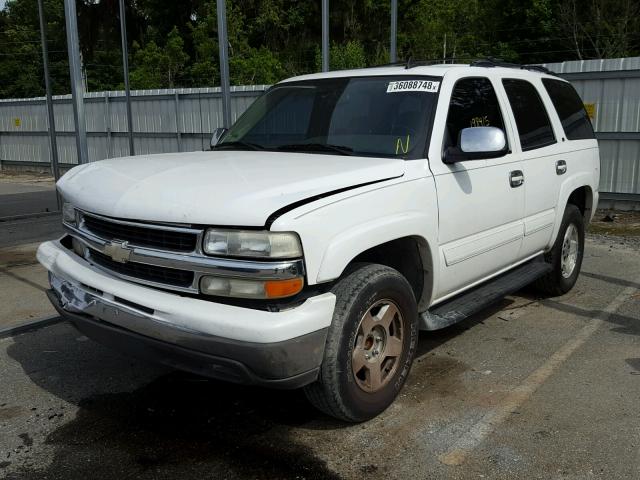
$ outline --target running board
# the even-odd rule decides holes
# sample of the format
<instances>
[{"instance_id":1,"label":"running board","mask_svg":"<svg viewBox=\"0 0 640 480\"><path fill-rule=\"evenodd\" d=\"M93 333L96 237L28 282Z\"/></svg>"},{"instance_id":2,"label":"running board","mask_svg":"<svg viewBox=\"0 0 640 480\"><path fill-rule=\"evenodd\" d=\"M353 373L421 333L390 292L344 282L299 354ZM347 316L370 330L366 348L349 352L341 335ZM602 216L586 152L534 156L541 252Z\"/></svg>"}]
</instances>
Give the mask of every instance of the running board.
<instances>
[{"instance_id":1,"label":"running board","mask_svg":"<svg viewBox=\"0 0 640 480\"><path fill-rule=\"evenodd\" d=\"M421 314L421 330L438 330L459 322L497 302L506 296L517 291L551 271L553 267L544 261L542 255L530 261L453 298Z\"/></svg>"}]
</instances>

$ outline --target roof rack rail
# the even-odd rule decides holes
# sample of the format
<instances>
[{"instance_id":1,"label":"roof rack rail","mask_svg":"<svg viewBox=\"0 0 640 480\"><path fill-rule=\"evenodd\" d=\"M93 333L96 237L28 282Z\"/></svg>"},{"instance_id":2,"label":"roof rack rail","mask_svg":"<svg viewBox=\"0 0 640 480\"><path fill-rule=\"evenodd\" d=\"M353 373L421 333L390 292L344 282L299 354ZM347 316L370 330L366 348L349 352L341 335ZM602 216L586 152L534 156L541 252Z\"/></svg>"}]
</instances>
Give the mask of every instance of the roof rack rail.
<instances>
[{"instance_id":1,"label":"roof rack rail","mask_svg":"<svg viewBox=\"0 0 640 480\"><path fill-rule=\"evenodd\" d=\"M537 71L551 75L556 75L556 73L549 69L541 65L524 65L520 68L533 71Z\"/></svg>"},{"instance_id":2,"label":"roof rack rail","mask_svg":"<svg viewBox=\"0 0 640 480\"><path fill-rule=\"evenodd\" d=\"M471 62L470 66L491 68L496 67L510 68L534 71L556 76L555 72L554 72L540 65L530 65L526 64L524 65L513 63L505 62L499 59L488 57L490 58L476 60Z\"/></svg>"},{"instance_id":3,"label":"roof rack rail","mask_svg":"<svg viewBox=\"0 0 640 480\"><path fill-rule=\"evenodd\" d=\"M412 58L408 58L406 62L405 69L409 69L420 66L425 66L434 65L439 63L443 63L441 61L431 60L413 60Z\"/></svg>"},{"instance_id":4,"label":"roof rack rail","mask_svg":"<svg viewBox=\"0 0 640 480\"><path fill-rule=\"evenodd\" d=\"M383 64L375 65L375 67L385 67L402 66L406 65L407 62L405 61L399 61L395 62L387 63Z\"/></svg>"},{"instance_id":5,"label":"roof rack rail","mask_svg":"<svg viewBox=\"0 0 640 480\"><path fill-rule=\"evenodd\" d=\"M376 67L383 67L404 66L407 70L415 67L423 66L436 65L444 63L449 59L445 59L445 62L441 59L421 60L415 60L410 57L406 61L401 61L385 64L379 65Z\"/></svg>"}]
</instances>

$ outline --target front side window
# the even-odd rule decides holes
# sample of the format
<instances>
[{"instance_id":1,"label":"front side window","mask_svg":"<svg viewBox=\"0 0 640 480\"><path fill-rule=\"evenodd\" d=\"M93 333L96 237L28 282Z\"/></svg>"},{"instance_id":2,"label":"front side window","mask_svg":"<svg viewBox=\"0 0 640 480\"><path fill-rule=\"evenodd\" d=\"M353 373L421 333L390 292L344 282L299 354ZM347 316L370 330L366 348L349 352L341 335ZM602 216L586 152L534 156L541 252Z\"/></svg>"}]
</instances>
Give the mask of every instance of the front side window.
<instances>
[{"instance_id":1,"label":"front side window","mask_svg":"<svg viewBox=\"0 0 640 480\"><path fill-rule=\"evenodd\" d=\"M257 100L231 128L216 149L243 149L250 148L258 150L307 152L411 159L424 157L428 137L441 79L433 77L386 77L373 77L323 79L285 83L275 86Z\"/></svg>"},{"instance_id":2,"label":"front side window","mask_svg":"<svg viewBox=\"0 0 640 480\"><path fill-rule=\"evenodd\" d=\"M504 131L504 123L499 103L494 89L489 79L484 77L473 77L459 80L455 85L451 97L445 131L444 146L445 150L451 147L459 149L460 134L463 129L475 127L485 127L489 126L498 128Z\"/></svg>"},{"instance_id":3,"label":"front side window","mask_svg":"<svg viewBox=\"0 0 640 480\"><path fill-rule=\"evenodd\" d=\"M549 95L561 121L567 140L595 139L593 128L582 101L572 85L564 81L545 78L542 81Z\"/></svg>"},{"instance_id":4,"label":"front side window","mask_svg":"<svg viewBox=\"0 0 640 480\"><path fill-rule=\"evenodd\" d=\"M503 83L516 123L521 145L523 151L531 150L554 144L556 141L548 115L541 98L536 89L530 82L524 80L514 79L504 79Z\"/></svg>"}]
</instances>

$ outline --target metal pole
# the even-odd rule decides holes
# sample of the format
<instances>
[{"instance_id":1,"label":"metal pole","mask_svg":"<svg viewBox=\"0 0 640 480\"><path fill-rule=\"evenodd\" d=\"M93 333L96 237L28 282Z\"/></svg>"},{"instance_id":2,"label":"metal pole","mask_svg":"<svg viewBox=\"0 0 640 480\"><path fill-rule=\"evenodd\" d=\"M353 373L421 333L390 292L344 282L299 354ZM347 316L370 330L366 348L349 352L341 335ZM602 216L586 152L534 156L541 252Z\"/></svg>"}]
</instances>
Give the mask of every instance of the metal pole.
<instances>
[{"instance_id":1,"label":"metal pole","mask_svg":"<svg viewBox=\"0 0 640 480\"><path fill-rule=\"evenodd\" d=\"M66 30L72 98L76 135L76 143L78 159L79 164L88 163L88 153L86 129L84 105L84 90L82 80L82 68L79 49L79 39L77 25L76 0L64 0L66 26Z\"/></svg>"},{"instance_id":2,"label":"metal pole","mask_svg":"<svg viewBox=\"0 0 640 480\"><path fill-rule=\"evenodd\" d=\"M38 6L40 25L40 33L42 46L43 64L45 83L49 133L50 146L51 168L54 178L57 182L60 176L59 171L57 145L53 104L49 72L48 51L46 25L44 13L43 0L38 0ZM60 210L61 206L59 196L58 199L58 209Z\"/></svg>"},{"instance_id":3,"label":"metal pole","mask_svg":"<svg viewBox=\"0 0 640 480\"><path fill-rule=\"evenodd\" d=\"M217 21L218 31L219 53L219 57L221 80L222 101L223 113L223 127L228 128L231 126L231 113L230 88L228 53L227 23L226 21L226 0L217 0Z\"/></svg>"},{"instance_id":4,"label":"metal pole","mask_svg":"<svg viewBox=\"0 0 640 480\"><path fill-rule=\"evenodd\" d=\"M446 59L447 43L447 35L445 32L444 36L443 47L443 64L446 63Z\"/></svg>"},{"instance_id":5,"label":"metal pole","mask_svg":"<svg viewBox=\"0 0 640 480\"><path fill-rule=\"evenodd\" d=\"M129 147L129 152L131 156L135 155L133 126L129 78L128 53L125 6L124 0L119 0L120 16L121 39L122 47L122 58L124 75L124 79L128 127Z\"/></svg>"},{"instance_id":6,"label":"metal pole","mask_svg":"<svg viewBox=\"0 0 640 480\"><path fill-rule=\"evenodd\" d=\"M391 0L391 15L390 38L390 63L393 63L397 62L397 8L398 10L397 0Z\"/></svg>"},{"instance_id":7,"label":"metal pole","mask_svg":"<svg viewBox=\"0 0 640 480\"><path fill-rule=\"evenodd\" d=\"M325 72L329 71L329 0L322 0L322 71Z\"/></svg>"}]
</instances>

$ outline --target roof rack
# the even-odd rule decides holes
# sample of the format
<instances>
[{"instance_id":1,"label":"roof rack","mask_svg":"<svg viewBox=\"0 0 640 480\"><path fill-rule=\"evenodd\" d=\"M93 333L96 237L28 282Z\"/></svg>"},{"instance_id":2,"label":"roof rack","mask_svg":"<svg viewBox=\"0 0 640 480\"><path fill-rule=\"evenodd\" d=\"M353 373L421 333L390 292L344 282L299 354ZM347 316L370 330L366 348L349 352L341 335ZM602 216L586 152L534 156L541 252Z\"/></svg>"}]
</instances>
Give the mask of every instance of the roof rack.
<instances>
[{"instance_id":1,"label":"roof rack","mask_svg":"<svg viewBox=\"0 0 640 480\"><path fill-rule=\"evenodd\" d=\"M511 68L525 70L534 71L556 76L555 72L552 71L540 65L524 65L506 62L501 60L490 57L489 58L472 61L469 66L492 68L495 67Z\"/></svg>"},{"instance_id":2,"label":"roof rack","mask_svg":"<svg viewBox=\"0 0 640 480\"><path fill-rule=\"evenodd\" d=\"M420 66L427 66L436 64L437 62L433 60L413 60L412 58L408 58L405 65L405 69L409 69Z\"/></svg>"},{"instance_id":3,"label":"roof rack","mask_svg":"<svg viewBox=\"0 0 640 480\"><path fill-rule=\"evenodd\" d=\"M444 59L419 60L415 60L410 57L405 61L400 61L386 64L378 65L378 67L384 67L403 66L407 69L416 68L414 67L424 66L437 65L445 63L451 59L447 58L443 60Z\"/></svg>"}]
</instances>

